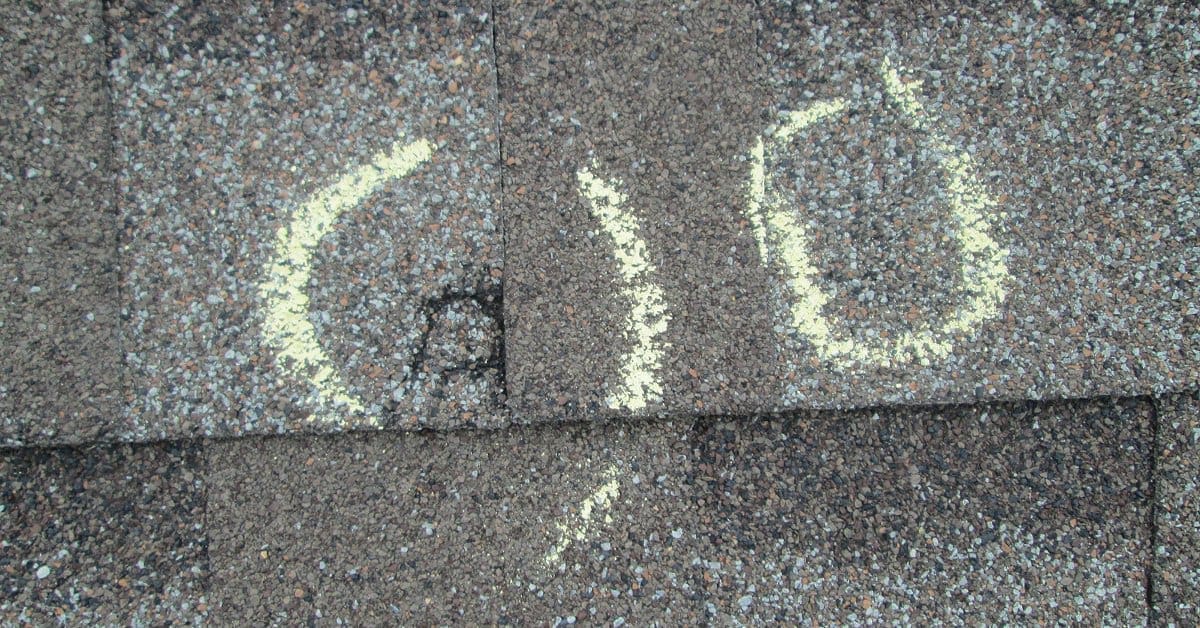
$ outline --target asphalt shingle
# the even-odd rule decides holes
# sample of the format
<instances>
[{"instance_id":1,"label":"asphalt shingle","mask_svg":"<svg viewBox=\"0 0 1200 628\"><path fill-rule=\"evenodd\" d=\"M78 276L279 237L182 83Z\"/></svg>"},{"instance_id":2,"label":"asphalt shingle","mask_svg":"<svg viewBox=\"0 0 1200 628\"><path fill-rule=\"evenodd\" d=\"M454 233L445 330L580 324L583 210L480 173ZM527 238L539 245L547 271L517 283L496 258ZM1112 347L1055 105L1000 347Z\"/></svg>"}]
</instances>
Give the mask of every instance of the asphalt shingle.
<instances>
[{"instance_id":1,"label":"asphalt shingle","mask_svg":"<svg viewBox=\"0 0 1200 628\"><path fill-rule=\"evenodd\" d=\"M771 3L760 6L758 43L767 71L771 114L810 110L815 104L844 98L845 109L796 132L786 147L767 137L767 198L803 215L813 276L828 299L822 319L787 311L799 299L795 284L772 296L785 330L777 335L786 386L780 395L787 406L1079 397L1146 393L1195 388L1200 381L1200 294L1197 279L1200 230L1194 168L1200 137L1200 87L1195 70L1200 12L1195 6L1089 6L1058 2L970 7L949 3L884 2L843 8L824 3ZM794 276L783 251L782 225L773 225L776 241L770 265L779 284ZM829 334L819 334L814 322L829 322Z\"/></svg>"},{"instance_id":2,"label":"asphalt shingle","mask_svg":"<svg viewBox=\"0 0 1200 628\"><path fill-rule=\"evenodd\" d=\"M1135 625L1144 622L1148 612L1145 586L1150 556L1150 462L1152 449L1151 404L1145 399L1025 404L1001 404L909 410L877 409L837 415L815 413L753 422L715 421L697 433L694 469L703 543L697 553L703 567L702 589L713 617L722 622L915 623L1066 623Z\"/></svg>"},{"instance_id":3,"label":"asphalt shingle","mask_svg":"<svg viewBox=\"0 0 1200 628\"><path fill-rule=\"evenodd\" d=\"M494 209L498 162L491 36L486 5L351 8L334 3L226 2L189 5L115 2L109 9L121 218L122 284L134 402L122 439L170 438L364 427L443 427L471 425L492 414L503 398L500 232Z\"/></svg>"},{"instance_id":4,"label":"asphalt shingle","mask_svg":"<svg viewBox=\"0 0 1200 628\"><path fill-rule=\"evenodd\" d=\"M753 622L970 621L1137 623L1145 619L1150 536L1151 403L1137 399L805 414L763 420L704 420L693 425L642 422L465 432L245 439L212 444L208 450L212 617L226 623L331 621L552 623L572 617L588 622Z\"/></svg>"},{"instance_id":5,"label":"asphalt shingle","mask_svg":"<svg viewBox=\"0 0 1200 628\"><path fill-rule=\"evenodd\" d=\"M1143 394L1195 388L1199 378L1195 160L1200 87L1196 82L1197 8L1081 8L1055 3L975 8L952 5L790 3L585 6L512 4L497 10L508 242L509 387L514 410L532 417L750 413L791 409Z\"/></svg>"},{"instance_id":6,"label":"asphalt shingle","mask_svg":"<svg viewBox=\"0 0 1200 628\"><path fill-rule=\"evenodd\" d=\"M510 401L517 415L532 418L598 416L612 404L614 416L648 407L683 412L732 412L750 410L772 397L775 363L773 340L748 330L772 328L771 309L760 297L770 287L736 214L745 169L736 156L747 152L760 124L763 94L753 79L758 67L750 6L713 3L666 8L654 3L537 5L507 2L497 9L497 39L504 161L507 252L506 305ZM583 193L584 186L593 193L625 195L627 203L603 203L604 221ZM658 378L658 390L649 390L642 382L648 374Z\"/></svg>"},{"instance_id":7,"label":"asphalt shingle","mask_svg":"<svg viewBox=\"0 0 1200 628\"><path fill-rule=\"evenodd\" d=\"M28 449L0 452L0 620L7 625L199 624L205 616L208 567L203 458L199 443L186 444L116 445L84 448Z\"/></svg>"},{"instance_id":8,"label":"asphalt shingle","mask_svg":"<svg viewBox=\"0 0 1200 628\"><path fill-rule=\"evenodd\" d=\"M0 343L0 445L10 446L54 442L86 442L117 429L123 406L115 218L103 27L99 2L54 1L38 3L5 2L0 9Z\"/></svg>"},{"instance_id":9,"label":"asphalt shingle","mask_svg":"<svg viewBox=\"0 0 1200 628\"><path fill-rule=\"evenodd\" d=\"M672 566L687 564L672 548L672 530L688 527L682 472L688 457L686 430L667 424L437 433L364 433L325 437L253 438L214 443L208 449L212 620L224 624L343 622L362 624L552 622L554 618L660 618L675 624L695 624L701 607L672 585Z\"/></svg>"}]
</instances>

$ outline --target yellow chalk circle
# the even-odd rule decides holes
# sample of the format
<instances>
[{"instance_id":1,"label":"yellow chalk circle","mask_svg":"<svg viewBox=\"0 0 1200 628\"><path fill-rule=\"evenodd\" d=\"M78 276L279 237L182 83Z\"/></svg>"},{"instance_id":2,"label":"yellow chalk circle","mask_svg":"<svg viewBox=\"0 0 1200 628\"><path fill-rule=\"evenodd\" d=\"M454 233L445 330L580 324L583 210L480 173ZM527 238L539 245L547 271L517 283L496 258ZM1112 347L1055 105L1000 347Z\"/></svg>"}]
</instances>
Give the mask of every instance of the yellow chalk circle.
<instances>
[{"instance_id":1,"label":"yellow chalk circle","mask_svg":"<svg viewBox=\"0 0 1200 628\"><path fill-rule=\"evenodd\" d=\"M662 389L657 373L660 368L663 350L657 337L666 330L669 320L661 288L651 280L655 270L646 257L646 244L638 235L638 219L625 208L627 197L617 189L621 183L602 181L585 168L576 173L581 194L589 200L593 212L613 241L615 258L624 283L621 293L631 304L631 311L626 320L627 334L633 345L625 354L621 369L621 382L606 400L610 408L637 411L661 399Z\"/></svg>"},{"instance_id":2,"label":"yellow chalk circle","mask_svg":"<svg viewBox=\"0 0 1200 628\"><path fill-rule=\"evenodd\" d=\"M308 382L315 390L323 408L310 416L309 422L343 427L378 426L380 417L367 414L362 403L350 394L338 374L332 361L320 346L315 330L308 317L310 302L306 290L312 271L312 257L320 241L344 212L355 207L387 182L410 174L416 167L430 158L434 147L430 142L422 139L409 143L396 143L391 150L377 154L369 164L357 167L314 195L298 208L276 235L274 251L258 290L265 304L264 332L269 342L279 352L281 368L295 379Z\"/></svg>"},{"instance_id":3,"label":"yellow chalk circle","mask_svg":"<svg viewBox=\"0 0 1200 628\"><path fill-rule=\"evenodd\" d=\"M949 208L957 223L962 299L954 311L934 324L922 323L894 338L862 343L849 338L822 310L831 298L817 283L818 271L810 257L811 239L806 226L795 214L795 208L785 200L783 193L770 187L766 173L766 161L784 152L793 138L805 128L847 110L845 99L819 101L802 110L786 114L784 122L772 133L759 138L752 150L747 209L762 261L769 266L776 263L782 270L793 298L789 314L792 327L811 341L822 358L842 366L865 363L894 366L916 361L925 366L950 354L954 334L973 334L983 321L996 316L1006 293L1003 286L1010 278L1006 263L1008 252L989 235L989 219L997 202L974 176L975 165L969 154L952 146L946 136L934 130L915 93L921 85L917 82L904 82L886 57L880 68L886 93L898 104L911 126L932 136L932 150L941 156L940 166L946 176Z\"/></svg>"}]
</instances>

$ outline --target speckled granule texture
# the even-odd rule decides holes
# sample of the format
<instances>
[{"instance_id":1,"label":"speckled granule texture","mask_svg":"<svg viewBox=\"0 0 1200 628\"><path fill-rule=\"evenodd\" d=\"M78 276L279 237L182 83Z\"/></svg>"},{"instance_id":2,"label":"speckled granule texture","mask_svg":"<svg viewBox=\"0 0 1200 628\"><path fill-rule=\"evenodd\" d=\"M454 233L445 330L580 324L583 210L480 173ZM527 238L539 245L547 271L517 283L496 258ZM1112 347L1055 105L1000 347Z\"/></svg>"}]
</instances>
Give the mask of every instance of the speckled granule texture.
<instances>
[{"instance_id":1,"label":"speckled granule texture","mask_svg":"<svg viewBox=\"0 0 1200 628\"><path fill-rule=\"evenodd\" d=\"M78 449L26 449L0 453L0 623L7 625L132 625L199 624L204 618L208 569L204 517L204 473L199 445L119 445Z\"/></svg>"},{"instance_id":2,"label":"speckled granule texture","mask_svg":"<svg viewBox=\"0 0 1200 628\"><path fill-rule=\"evenodd\" d=\"M362 433L321 437L254 438L215 443L208 446L210 551L212 558L211 619L218 624L291 624L348 622L357 625L469 624L484 623L554 624L555 618L608 623L621 616L632 622L654 618L672 625L695 625L702 607L673 585L676 565L687 565L670 533L690 527L682 472L689 454L686 428L669 424L612 426L438 433ZM612 481L619 487L606 508L591 509L591 525L580 528L582 505L598 488ZM562 536L558 524L583 531L549 565L545 557Z\"/></svg>"},{"instance_id":3,"label":"speckled granule texture","mask_svg":"<svg viewBox=\"0 0 1200 628\"><path fill-rule=\"evenodd\" d=\"M776 419L526 427L493 432L385 433L250 439L208 445L212 617L220 623L302 623L309 621L368 623L582 622L743 623L893 623L1141 623L1148 612L1144 587L1149 558L1151 407L1145 399L802 414ZM611 481L608 504L591 508L590 525L579 526L585 502ZM573 540L547 565L563 525Z\"/></svg>"},{"instance_id":4,"label":"speckled granule texture","mask_svg":"<svg viewBox=\"0 0 1200 628\"><path fill-rule=\"evenodd\" d=\"M823 413L755 422L715 422L697 434L695 468L700 519L695 532L704 539L694 577L714 621L840 624L982 623L1019 624L1056 623L1134 625L1146 619L1145 579L1149 557L1151 409L1147 401L1098 401L1036 405L986 405L930 411L864 411L832 417Z\"/></svg>"},{"instance_id":5,"label":"speckled granule texture","mask_svg":"<svg viewBox=\"0 0 1200 628\"><path fill-rule=\"evenodd\" d=\"M630 308L611 241L580 192L576 171L590 167L595 176L611 181L629 198L626 210L638 217L652 277L664 291L671 318L661 379L672 409L691 411L747 409L771 397L768 375L774 368L773 347L751 329L771 327L768 305L757 297L768 289L767 276L751 256L754 246L736 214L745 168L734 158L748 150L755 131L763 125L761 89L752 83L756 65L750 7L687 3L681 7L638 2L601 9L587 2L551 6L507 3L497 13L507 233L509 267L506 305L511 402L516 413L540 416L599 415L630 344L625 327Z\"/></svg>"},{"instance_id":6,"label":"speckled granule texture","mask_svg":"<svg viewBox=\"0 0 1200 628\"><path fill-rule=\"evenodd\" d=\"M302 232L297 207L395 143L426 140L434 146L431 157L406 176L390 180L323 229L306 283L307 316L335 378L381 427L455 427L483 423L503 400L500 232L494 209L498 162L491 32L486 4L339 8L323 2L218 2L177 7L167 2L115 3L108 12L118 149L124 309L134 400L129 420L118 436L132 439L308 430L329 431L361 424L322 397L310 380L293 372L265 336L267 264L278 251L277 234Z\"/></svg>"},{"instance_id":7,"label":"speckled granule texture","mask_svg":"<svg viewBox=\"0 0 1200 628\"><path fill-rule=\"evenodd\" d=\"M736 413L797 408L1139 394L1192 388L1198 381L1200 354L1196 189L1198 9L1186 6L1079 9L1057 3L971 8L938 3L762 4L751 10L704 4L540 7L517 3L497 9L508 249L509 385L514 409L528 416L596 416L621 378L622 359L635 345L615 247L583 195L575 173L586 166L624 192L655 281L664 294L669 324L660 337L662 402L630 410L633 414ZM814 270L810 280L829 297L817 312L837 337L860 349L893 344L909 330L950 327L983 286L978 270L963 271L968 246L955 238L964 230L949 208L955 189L948 162L959 160L973 188L995 200L981 210L983 231L1003 254L1000 306L962 329L936 333L948 356L880 362L821 355L812 336L794 329L789 313L796 298L777 260L788 255L773 242L773 263L763 263L748 198L755 141L784 124L783 115L835 98L845 98L846 110L803 128L765 164L764 179L810 236L804 250ZM921 128L885 88L885 60L925 113Z\"/></svg>"},{"instance_id":8,"label":"speckled granule texture","mask_svg":"<svg viewBox=\"0 0 1200 628\"><path fill-rule=\"evenodd\" d=\"M989 232L1008 252L1007 296L997 317L982 324L976 334L955 337L953 354L926 367L848 369L834 378L795 334L779 334L787 382L782 398L788 403L966 401L978 398L1044 398L1158 392L1195 387L1200 379L1200 317L1197 269L1200 264L1200 217L1194 170L1200 145L1200 77L1195 70L1200 46L1200 9L1187 5L1092 8L1063 3L1036 3L980 9L940 3L883 3L847 8L782 3L766 5L758 17L760 51L767 66L774 110L795 110L817 100L843 96L851 101L851 111L797 138L796 165L775 172L808 187L796 197L815 229L814 255L824 286L839 293L825 310L861 338L873 333L899 334L909 324L944 317L973 285L958 270L962 250L950 237L958 227L946 213L945 183L930 161L929 139L940 136L972 158L977 181L996 199ZM895 123L898 107L883 96L879 67L885 56L906 81L920 81L914 92L930 119L928 132Z\"/></svg>"},{"instance_id":9,"label":"speckled granule texture","mask_svg":"<svg viewBox=\"0 0 1200 628\"><path fill-rule=\"evenodd\" d=\"M102 22L99 2L58 1L38 3L0 2L0 348L0 443L7 445L87 441L107 431L121 409L120 353L116 261L116 222L114 213Z\"/></svg>"},{"instance_id":10,"label":"speckled granule texture","mask_svg":"<svg viewBox=\"0 0 1200 628\"><path fill-rule=\"evenodd\" d=\"M1200 397L1193 394L1163 397L1158 402L1158 420L1155 477L1156 499L1155 540L1152 588L1153 617L1159 625L1194 625L1200 622L1200 491L1197 487L1200 470Z\"/></svg>"}]
</instances>

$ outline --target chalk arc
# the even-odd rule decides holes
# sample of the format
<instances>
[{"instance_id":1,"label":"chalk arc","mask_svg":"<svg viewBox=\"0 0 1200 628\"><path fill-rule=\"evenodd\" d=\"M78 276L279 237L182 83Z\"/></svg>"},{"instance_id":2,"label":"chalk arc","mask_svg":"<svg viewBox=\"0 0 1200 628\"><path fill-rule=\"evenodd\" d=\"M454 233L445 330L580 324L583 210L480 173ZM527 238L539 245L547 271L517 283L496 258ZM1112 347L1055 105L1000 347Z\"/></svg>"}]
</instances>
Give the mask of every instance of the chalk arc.
<instances>
[{"instance_id":1,"label":"chalk arc","mask_svg":"<svg viewBox=\"0 0 1200 628\"><path fill-rule=\"evenodd\" d=\"M320 345L316 331L309 319L310 301L306 291L313 269L313 257L321 239L331 230L341 215L354 208L388 182L407 176L431 157L435 147L424 138L410 142L398 141L388 150L376 154L369 163L356 167L310 197L293 212L290 218L276 233L273 252L259 286L259 294L264 303L263 332L269 344L275 348L279 356L278 365L289 378L310 384L316 395L317 409L307 418L310 423L342 428L379 427L381 418L366 411L364 404L348 390L332 360Z\"/></svg>"}]
</instances>

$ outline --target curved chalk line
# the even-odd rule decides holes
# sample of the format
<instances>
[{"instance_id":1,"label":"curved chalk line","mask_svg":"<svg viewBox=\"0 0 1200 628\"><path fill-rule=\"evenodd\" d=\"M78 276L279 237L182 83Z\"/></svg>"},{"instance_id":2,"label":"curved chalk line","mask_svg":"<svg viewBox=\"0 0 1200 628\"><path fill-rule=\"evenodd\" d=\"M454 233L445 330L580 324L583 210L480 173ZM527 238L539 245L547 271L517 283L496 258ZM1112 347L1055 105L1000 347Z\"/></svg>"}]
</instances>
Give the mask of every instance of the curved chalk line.
<instances>
[{"instance_id":1,"label":"curved chalk line","mask_svg":"<svg viewBox=\"0 0 1200 628\"><path fill-rule=\"evenodd\" d=\"M350 394L330 358L320 346L315 329L309 319L310 301L306 291L312 272L312 259L320 241L331 229L344 212L353 208L389 181L406 176L433 154L434 146L423 138L410 143L398 142L389 150L376 154L370 163L355 168L309 198L277 232L273 254L258 290L265 304L264 333L268 341L278 352L280 366L290 377L309 383L316 391L319 405L333 404L334 408L323 408L309 416L309 422L348 427L379 427L379 417L367 414L361 401Z\"/></svg>"},{"instance_id":2,"label":"curved chalk line","mask_svg":"<svg viewBox=\"0 0 1200 628\"><path fill-rule=\"evenodd\" d=\"M956 238L961 252L961 279L966 298L948 317L934 324L921 323L896 338L859 343L846 336L822 310L831 298L816 282L818 271L810 257L811 241L807 227L799 221L781 193L768 185L765 162L783 150L801 130L847 110L845 99L819 101L802 110L787 113L785 123L765 138L760 137L751 151L751 171L747 189L749 217L763 263L769 267L775 262L781 267L794 298L789 312L791 326L812 342L821 358L843 367L859 362L895 367L915 360L924 366L950 355L953 335L973 333L983 321L995 317L1006 294L1003 284L1010 279L1006 261L1009 252L998 244L989 233L991 211L998 203L974 176L975 163L969 154L952 146L946 136L932 128L926 113L914 93L920 86L920 82L904 82L886 57L879 68L888 95L897 103L915 129L932 135L932 150L942 156L940 166L946 176L949 208L958 225Z\"/></svg>"},{"instance_id":3,"label":"curved chalk line","mask_svg":"<svg viewBox=\"0 0 1200 628\"><path fill-rule=\"evenodd\" d=\"M667 329L670 317L667 313L662 289L651 279L656 270L646 257L646 244L638 235L637 217L624 208L628 198L618 190L620 181L605 181L595 177L587 167L576 172L580 191L590 204L593 212L613 241L614 255L625 284L620 292L632 305L626 321L626 335L634 343L622 359L621 382L609 395L607 403L610 408L637 411L661 400L662 388L658 375L663 354L662 344L656 338Z\"/></svg>"}]
</instances>

